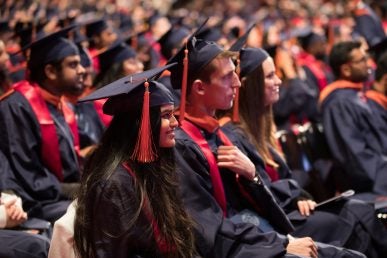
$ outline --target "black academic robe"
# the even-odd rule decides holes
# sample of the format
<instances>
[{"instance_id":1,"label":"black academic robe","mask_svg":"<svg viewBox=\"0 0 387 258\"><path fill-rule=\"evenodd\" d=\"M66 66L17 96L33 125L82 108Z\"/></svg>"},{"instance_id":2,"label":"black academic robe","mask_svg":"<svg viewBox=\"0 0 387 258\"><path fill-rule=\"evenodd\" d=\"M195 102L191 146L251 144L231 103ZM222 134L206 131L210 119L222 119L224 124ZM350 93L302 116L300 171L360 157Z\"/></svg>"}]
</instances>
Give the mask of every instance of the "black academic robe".
<instances>
[{"instance_id":1,"label":"black academic robe","mask_svg":"<svg viewBox=\"0 0 387 258\"><path fill-rule=\"evenodd\" d=\"M355 11L354 20L355 18L355 26L354 30L365 38L369 46L372 46L380 42L385 37L385 33L380 19L375 13L368 5L364 4L363 8Z\"/></svg>"},{"instance_id":2,"label":"black academic robe","mask_svg":"<svg viewBox=\"0 0 387 258\"><path fill-rule=\"evenodd\" d=\"M279 95L279 99L273 106L274 119L278 129L286 130L291 128L292 123L301 123L308 119L316 118L317 108L318 90L314 89L306 84L305 82L298 78L287 81L280 89Z\"/></svg>"},{"instance_id":3,"label":"black academic robe","mask_svg":"<svg viewBox=\"0 0 387 258\"><path fill-rule=\"evenodd\" d=\"M276 198L281 207L285 210L296 229L292 234L296 236L310 236L317 241L328 243L349 248L363 252L368 252L370 257L377 257L377 252L382 253L387 251L387 231L376 217L373 206L357 200L341 200L316 209L310 217L304 217L299 214L296 202L302 199L311 199L309 195L295 181L291 179L291 172L284 159L272 148L270 149L274 161L279 165L278 170L280 180L272 182L264 169L263 162L256 149L249 141L244 132L232 122L228 122L221 128L237 146L241 149L258 168L257 169L261 176Z\"/></svg>"},{"instance_id":4,"label":"black academic robe","mask_svg":"<svg viewBox=\"0 0 387 258\"><path fill-rule=\"evenodd\" d=\"M333 157L336 159L343 168L343 173L341 176L341 182L344 188L353 188L357 193L368 192L378 195L387 195L387 154L387 135L380 130L380 123L360 91L356 89L348 88L339 88L331 92L321 101L321 110L323 118L324 132ZM346 82L342 80L342 85Z\"/></svg>"},{"instance_id":5,"label":"black academic robe","mask_svg":"<svg viewBox=\"0 0 387 258\"><path fill-rule=\"evenodd\" d=\"M259 228L252 224L248 223L233 223L229 218L224 216L222 211L219 205L213 196L213 188L209 173L209 166L207 161L198 146L183 130L179 128L176 133L176 152L175 152L177 168L181 173L180 185L184 202L189 213L193 218L198 226L199 230L197 238L199 253L205 257L280 257L284 255L285 250L287 243L286 237L273 231L265 233L262 233ZM244 180L243 186L247 192L251 193L257 205L263 204L269 217L266 217L275 228L280 232L284 230L285 225L289 225L288 219L279 212L276 207L278 207L271 194L261 182L257 183ZM333 246L320 246L319 251L319 257L362 257L361 255L348 250L344 250ZM230 196L230 192L226 191L228 215L239 211L238 209L248 208L253 209L245 200ZM230 177L227 179L227 171L222 169L220 173L226 189L230 186ZM239 200L239 204L233 202ZM292 228L288 228L289 233ZM258 186L262 189L257 190ZM201 130L205 136L204 130ZM208 139L209 135L205 138Z\"/></svg>"},{"instance_id":6,"label":"black academic robe","mask_svg":"<svg viewBox=\"0 0 387 258\"><path fill-rule=\"evenodd\" d=\"M103 133L105 129L105 127L98 114L95 108L94 103L90 102L81 102L73 105L73 110L75 111L77 120L78 130L79 135L80 147L82 149L89 146L93 145L98 144Z\"/></svg>"},{"instance_id":7,"label":"black academic robe","mask_svg":"<svg viewBox=\"0 0 387 258\"><path fill-rule=\"evenodd\" d=\"M8 187L16 191L23 201L23 208L32 216L43 218L48 220L57 219L64 214L70 202L68 201L60 202L64 198L61 194L61 185L54 173L44 166L41 156L41 135L40 126L36 117L28 101L20 93L15 91L0 102L0 147L9 162L12 171L5 180L8 180ZM78 159L74 149L72 134L62 114L52 105L47 103L49 111L55 123L58 138L60 155L62 164L64 182L67 183L77 182L79 180ZM47 218L45 213L51 213L51 211L56 214L49 214Z\"/></svg>"},{"instance_id":8,"label":"black academic robe","mask_svg":"<svg viewBox=\"0 0 387 258\"><path fill-rule=\"evenodd\" d=\"M97 244L97 251L98 257L113 257L117 258L138 257L163 257L158 248L152 230L147 230L151 222L146 215L142 211L134 227L130 229L128 227L128 222L132 220L136 210L133 208L139 205L139 201L135 198L134 178L124 167L120 165L115 170L109 178L96 183L95 186L89 189L91 196L95 196L91 202L89 208L93 210L92 217L93 225L99 225L92 228L94 237Z\"/></svg>"}]
</instances>

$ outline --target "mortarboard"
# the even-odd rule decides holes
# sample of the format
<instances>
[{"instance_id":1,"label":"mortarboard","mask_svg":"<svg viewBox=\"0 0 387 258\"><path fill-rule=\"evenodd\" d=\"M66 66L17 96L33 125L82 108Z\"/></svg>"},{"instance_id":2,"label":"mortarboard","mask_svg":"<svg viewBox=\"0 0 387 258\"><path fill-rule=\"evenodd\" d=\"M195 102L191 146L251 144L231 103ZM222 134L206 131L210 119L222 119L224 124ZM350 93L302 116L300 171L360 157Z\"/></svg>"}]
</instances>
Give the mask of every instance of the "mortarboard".
<instances>
[{"instance_id":1,"label":"mortarboard","mask_svg":"<svg viewBox=\"0 0 387 258\"><path fill-rule=\"evenodd\" d=\"M250 32L254 28L256 24L254 23L250 25L247 30L242 36L237 39L229 49L231 51L238 51L245 45Z\"/></svg>"},{"instance_id":2,"label":"mortarboard","mask_svg":"<svg viewBox=\"0 0 387 258\"><path fill-rule=\"evenodd\" d=\"M173 27L167 31L158 41L161 47L161 52L166 59L170 59L172 56L172 50L178 48L178 50L181 46L183 40L190 34L189 30L183 27L175 28Z\"/></svg>"},{"instance_id":3,"label":"mortarboard","mask_svg":"<svg viewBox=\"0 0 387 258\"><path fill-rule=\"evenodd\" d=\"M223 34L221 30L220 25L217 25L217 26L205 28L198 32L196 36L197 39L201 39L203 40L216 42L223 37Z\"/></svg>"},{"instance_id":4,"label":"mortarboard","mask_svg":"<svg viewBox=\"0 0 387 258\"><path fill-rule=\"evenodd\" d=\"M86 31L86 35L88 38L92 38L94 35L98 35L106 29L108 28L108 26L107 22L103 19L97 19L99 20L94 20L85 24Z\"/></svg>"},{"instance_id":5,"label":"mortarboard","mask_svg":"<svg viewBox=\"0 0 387 258\"><path fill-rule=\"evenodd\" d=\"M326 40L325 36L318 34L312 31L311 31L305 35L299 35L297 38L297 39L301 46L304 50L307 50L308 47L317 42L326 42Z\"/></svg>"},{"instance_id":6,"label":"mortarboard","mask_svg":"<svg viewBox=\"0 0 387 258\"><path fill-rule=\"evenodd\" d=\"M100 67L101 72L107 71L113 64L122 62L127 59L136 57L136 52L122 40L119 40L114 43L105 51L99 54L98 56Z\"/></svg>"},{"instance_id":7,"label":"mortarboard","mask_svg":"<svg viewBox=\"0 0 387 258\"><path fill-rule=\"evenodd\" d=\"M69 31L73 30L77 26L73 25L59 31L43 37L23 47L23 51L30 49L30 53L28 61L28 67L32 67L44 65L50 63L59 61L68 56L75 55L79 55L78 49L74 43L66 38Z\"/></svg>"},{"instance_id":8,"label":"mortarboard","mask_svg":"<svg viewBox=\"0 0 387 258\"><path fill-rule=\"evenodd\" d=\"M233 45L228 49L231 51L237 51L239 52L246 43L248 36L251 31L255 26L255 23L254 23L250 25L245 33L235 41ZM239 88L238 86L235 90L235 94L233 107L233 111L232 118L233 122L238 122L240 121L239 116ZM237 63L236 71L239 77L240 75L240 56L238 56Z\"/></svg>"},{"instance_id":9,"label":"mortarboard","mask_svg":"<svg viewBox=\"0 0 387 258\"><path fill-rule=\"evenodd\" d=\"M240 50L240 78L244 77L253 71L266 60L269 56L269 54L264 50L260 48L245 48Z\"/></svg>"},{"instance_id":10,"label":"mortarboard","mask_svg":"<svg viewBox=\"0 0 387 258\"><path fill-rule=\"evenodd\" d=\"M146 163L154 161L157 157L157 153L154 149L154 144L151 135L149 107L158 106L166 104L173 104L173 95L165 86L160 83L152 80L164 71L176 65L176 63L171 63L171 64L136 74L127 76L113 82L97 90L79 101L89 101L99 99L108 98L103 107L103 110L105 114L113 115L124 112L129 112L142 106L142 115L138 135L137 142L132 155L131 158L139 162Z\"/></svg>"}]
</instances>

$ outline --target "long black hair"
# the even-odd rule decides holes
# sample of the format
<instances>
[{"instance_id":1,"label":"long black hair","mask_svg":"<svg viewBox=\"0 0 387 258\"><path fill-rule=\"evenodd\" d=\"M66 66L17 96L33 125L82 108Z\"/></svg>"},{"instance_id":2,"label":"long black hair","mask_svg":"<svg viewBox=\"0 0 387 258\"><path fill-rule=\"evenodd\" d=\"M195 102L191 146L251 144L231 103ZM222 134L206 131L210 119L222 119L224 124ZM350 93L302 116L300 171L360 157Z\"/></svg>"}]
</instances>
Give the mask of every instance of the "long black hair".
<instances>
[{"instance_id":1,"label":"long black hair","mask_svg":"<svg viewBox=\"0 0 387 258\"><path fill-rule=\"evenodd\" d=\"M93 209L90 205L95 198L92 189L103 180L108 180L120 164L127 163L135 175L134 195L127 198L135 198L137 207L133 207L133 216L128 223L128 230L133 229L140 218L141 212L144 208L144 200L147 200L147 204L160 230L160 234L170 248L164 255L168 257L192 257L194 253L194 238L192 233L193 223L185 211L178 192L178 182L174 164L173 148L159 148L159 142L161 121L160 114L160 106L150 108L152 135L156 147L158 158L155 162L147 163L138 163L130 158L136 142L140 121L141 113L140 109L129 112L116 114L104 135L99 145L86 165L81 184L81 189L78 195L78 202L74 230L74 235L76 251L79 257L96 257L96 246L93 235L95 228L100 226L94 224ZM152 232L152 226L150 222L145 234Z\"/></svg>"}]
</instances>

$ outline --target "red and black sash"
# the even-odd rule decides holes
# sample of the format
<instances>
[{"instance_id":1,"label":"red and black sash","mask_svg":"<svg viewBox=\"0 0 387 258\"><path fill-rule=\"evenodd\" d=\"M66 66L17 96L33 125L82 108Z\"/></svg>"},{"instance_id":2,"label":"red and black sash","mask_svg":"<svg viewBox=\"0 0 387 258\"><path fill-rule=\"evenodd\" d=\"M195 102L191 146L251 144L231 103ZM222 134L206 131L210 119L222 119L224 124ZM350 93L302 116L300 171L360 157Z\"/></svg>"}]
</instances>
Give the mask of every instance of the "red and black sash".
<instances>
[{"instance_id":1,"label":"red and black sash","mask_svg":"<svg viewBox=\"0 0 387 258\"><path fill-rule=\"evenodd\" d=\"M374 90L367 90L365 94L367 98L372 100L379 104L381 106L385 108L383 109L387 109L387 97L381 93L378 92Z\"/></svg>"},{"instance_id":2,"label":"red and black sash","mask_svg":"<svg viewBox=\"0 0 387 258\"><path fill-rule=\"evenodd\" d=\"M43 164L51 171L52 171L61 182L63 181L63 173L59 146L59 142L54 121L50 113L46 103L40 92L40 88L36 84L31 84L27 81L22 81L15 84L13 88L14 90L19 92L27 99L33 110L40 126L42 141L41 158L42 156ZM62 109L65 120L70 128L73 136L74 146L77 153L79 152L79 138L76 119L74 112L68 107L64 100L61 100L62 104Z\"/></svg>"},{"instance_id":3,"label":"red and black sash","mask_svg":"<svg viewBox=\"0 0 387 258\"><path fill-rule=\"evenodd\" d=\"M174 250L166 242L160 231L159 225L157 223L153 215L150 211L148 205L149 205L149 201L148 200L144 200L144 207L143 211L148 220L151 224L156 243L159 251L164 254L172 250ZM123 163L123 166L126 170L133 178L135 180L136 180L136 176L127 163Z\"/></svg>"}]
</instances>

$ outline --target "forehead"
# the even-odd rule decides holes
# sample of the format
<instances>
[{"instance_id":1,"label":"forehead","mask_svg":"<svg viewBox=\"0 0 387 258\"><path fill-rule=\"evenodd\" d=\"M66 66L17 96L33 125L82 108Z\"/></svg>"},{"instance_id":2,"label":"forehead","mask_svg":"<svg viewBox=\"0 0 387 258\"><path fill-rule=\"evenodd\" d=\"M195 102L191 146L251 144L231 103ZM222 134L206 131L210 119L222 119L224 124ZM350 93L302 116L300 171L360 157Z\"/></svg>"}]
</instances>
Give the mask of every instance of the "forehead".
<instances>
[{"instance_id":1,"label":"forehead","mask_svg":"<svg viewBox=\"0 0 387 258\"><path fill-rule=\"evenodd\" d=\"M161 105L160 110L162 112L168 111L172 111L174 109L174 105L172 104L163 104L165 105Z\"/></svg>"},{"instance_id":2,"label":"forehead","mask_svg":"<svg viewBox=\"0 0 387 258\"><path fill-rule=\"evenodd\" d=\"M270 57L269 57L265 59L262 64L263 70L265 74L269 73L275 70L275 66L272 58Z\"/></svg>"},{"instance_id":3,"label":"forehead","mask_svg":"<svg viewBox=\"0 0 387 258\"><path fill-rule=\"evenodd\" d=\"M72 55L65 57L63 60L63 62L73 62L75 61L80 62L80 56L78 55Z\"/></svg>"},{"instance_id":4,"label":"forehead","mask_svg":"<svg viewBox=\"0 0 387 258\"><path fill-rule=\"evenodd\" d=\"M220 75L225 75L231 72L235 71L235 66L231 58L227 57L223 57L221 58L217 58L213 60L215 67L216 65L216 69L215 73L219 74Z\"/></svg>"},{"instance_id":5,"label":"forehead","mask_svg":"<svg viewBox=\"0 0 387 258\"><path fill-rule=\"evenodd\" d=\"M350 54L351 59L352 58L361 57L365 55L367 53L361 48L355 48L357 49L353 49Z\"/></svg>"}]
</instances>

